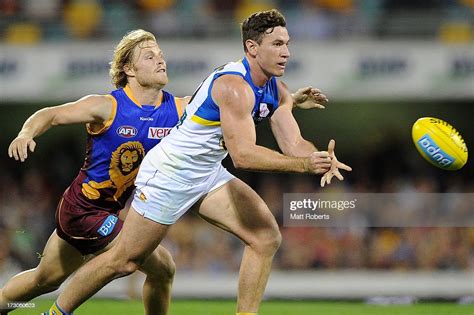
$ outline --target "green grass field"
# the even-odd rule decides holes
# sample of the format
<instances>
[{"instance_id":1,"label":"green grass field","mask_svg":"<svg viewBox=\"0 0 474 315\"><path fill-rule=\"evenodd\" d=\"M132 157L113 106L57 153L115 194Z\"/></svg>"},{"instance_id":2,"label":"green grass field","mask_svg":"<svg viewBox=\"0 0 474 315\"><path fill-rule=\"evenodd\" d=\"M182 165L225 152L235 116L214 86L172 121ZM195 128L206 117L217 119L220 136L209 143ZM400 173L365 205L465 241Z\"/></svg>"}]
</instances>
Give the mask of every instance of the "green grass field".
<instances>
[{"instance_id":1,"label":"green grass field","mask_svg":"<svg viewBox=\"0 0 474 315\"><path fill-rule=\"evenodd\" d=\"M363 303L352 302L288 301L265 301L262 305L259 315L377 315L474 315L474 305L459 305L452 303L422 303L411 305L397 305L383 306L367 305ZM175 315L235 315L235 302L231 301L176 300L172 302L170 315ZM79 308L75 314L80 315L119 315L124 314L128 315L143 314L141 301L110 300L97 299L89 301ZM32 309L21 309L11 313L12 315L31 314L38 314L43 311L47 310L53 301L49 300L34 300L36 307Z\"/></svg>"}]
</instances>

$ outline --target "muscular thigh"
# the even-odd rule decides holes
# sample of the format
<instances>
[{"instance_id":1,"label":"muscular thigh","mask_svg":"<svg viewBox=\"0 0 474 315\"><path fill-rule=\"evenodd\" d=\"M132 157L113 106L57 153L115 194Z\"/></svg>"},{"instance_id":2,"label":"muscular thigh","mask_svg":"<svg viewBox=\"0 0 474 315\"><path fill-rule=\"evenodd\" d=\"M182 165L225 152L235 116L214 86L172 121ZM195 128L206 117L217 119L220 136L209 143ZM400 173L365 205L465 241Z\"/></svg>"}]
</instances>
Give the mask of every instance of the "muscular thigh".
<instances>
[{"instance_id":1,"label":"muscular thigh","mask_svg":"<svg viewBox=\"0 0 474 315\"><path fill-rule=\"evenodd\" d=\"M40 262L37 269L41 274L48 275L48 277L58 279L65 279L85 262L84 258L79 251L58 236L54 231L48 241L42 254Z\"/></svg>"},{"instance_id":2,"label":"muscular thigh","mask_svg":"<svg viewBox=\"0 0 474 315\"><path fill-rule=\"evenodd\" d=\"M274 217L265 203L259 195L240 179L235 178L224 185L208 194L194 206L192 210L197 213L205 220L234 234L247 243L251 243L254 237L262 233L266 233L279 228Z\"/></svg>"}]
</instances>

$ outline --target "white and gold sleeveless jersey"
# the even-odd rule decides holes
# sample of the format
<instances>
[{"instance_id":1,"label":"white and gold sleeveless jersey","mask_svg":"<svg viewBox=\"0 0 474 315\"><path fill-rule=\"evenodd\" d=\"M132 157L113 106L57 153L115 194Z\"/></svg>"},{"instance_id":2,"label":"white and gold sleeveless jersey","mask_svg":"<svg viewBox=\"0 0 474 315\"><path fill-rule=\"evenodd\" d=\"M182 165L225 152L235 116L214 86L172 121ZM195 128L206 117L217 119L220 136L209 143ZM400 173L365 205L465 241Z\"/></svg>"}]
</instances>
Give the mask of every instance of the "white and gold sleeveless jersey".
<instances>
[{"instance_id":1,"label":"white and gold sleeveless jersey","mask_svg":"<svg viewBox=\"0 0 474 315\"><path fill-rule=\"evenodd\" d=\"M245 58L237 62L231 62L214 70L200 85L192 97L178 125L172 129L169 135L165 138L147 154L146 159L163 174L185 183L198 182L205 180L216 170L228 153L225 147L221 126L219 108L210 95L214 81L219 77L225 75L238 75L244 78L253 90L255 95L255 103L251 113L253 119L256 124L271 116L278 106L278 93L276 80L273 76L263 87L255 86L251 80L248 62Z\"/></svg>"}]
</instances>

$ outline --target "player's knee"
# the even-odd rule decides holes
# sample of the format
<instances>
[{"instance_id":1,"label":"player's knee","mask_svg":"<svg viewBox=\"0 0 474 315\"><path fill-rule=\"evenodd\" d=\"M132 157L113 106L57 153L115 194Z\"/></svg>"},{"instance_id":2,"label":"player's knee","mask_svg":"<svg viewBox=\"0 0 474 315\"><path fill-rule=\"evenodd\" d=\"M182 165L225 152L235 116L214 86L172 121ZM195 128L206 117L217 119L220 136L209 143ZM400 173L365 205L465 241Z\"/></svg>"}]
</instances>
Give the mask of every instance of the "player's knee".
<instances>
[{"instance_id":1,"label":"player's knee","mask_svg":"<svg viewBox=\"0 0 474 315\"><path fill-rule=\"evenodd\" d=\"M274 230L273 231L271 234L268 246L273 252L273 254L278 250L280 246L282 241L282 237L281 233L278 228Z\"/></svg>"},{"instance_id":2,"label":"player's knee","mask_svg":"<svg viewBox=\"0 0 474 315\"><path fill-rule=\"evenodd\" d=\"M45 292L49 292L54 291L60 287L64 280L65 280L66 276L60 275L62 274L47 272L49 273L36 271L33 278L34 283L37 288L41 288Z\"/></svg>"},{"instance_id":3,"label":"player's knee","mask_svg":"<svg viewBox=\"0 0 474 315\"><path fill-rule=\"evenodd\" d=\"M251 247L261 254L271 256L275 254L281 244L282 238L281 234L278 228L274 228L276 229L267 230L260 232L257 236L253 244L250 244Z\"/></svg>"},{"instance_id":4,"label":"player's knee","mask_svg":"<svg viewBox=\"0 0 474 315\"><path fill-rule=\"evenodd\" d=\"M117 265L115 269L116 273L117 273L122 276L125 276L133 273L139 269L139 265L137 262L137 261L130 260L123 264Z\"/></svg>"},{"instance_id":5,"label":"player's knee","mask_svg":"<svg viewBox=\"0 0 474 315\"><path fill-rule=\"evenodd\" d=\"M159 253L160 254L160 258L162 262L163 268L163 275L164 279L163 280L168 282L172 282L176 271L176 265L172 256L166 249L162 248Z\"/></svg>"},{"instance_id":6,"label":"player's knee","mask_svg":"<svg viewBox=\"0 0 474 315\"><path fill-rule=\"evenodd\" d=\"M141 264L141 260L130 256L124 251L122 251L116 247L113 247L110 251L105 253L104 255L108 255L106 260L104 264L106 269L110 269L113 274L117 276L125 276L133 273L138 269Z\"/></svg>"},{"instance_id":7,"label":"player's knee","mask_svg":"<svg viewBox=\"0 0 474 315\"><path fill-rule=\"evenodd\" d=\"M160 246L153 254L153 256L149 259L153 259L154 263L150 265L149 261L146 262L147 266L145 270L148 277L155 279L159 282L168 283L172 283L175 274L176 266L174 261L171 255L165 248Z\"/></svg>"}]
</instances>

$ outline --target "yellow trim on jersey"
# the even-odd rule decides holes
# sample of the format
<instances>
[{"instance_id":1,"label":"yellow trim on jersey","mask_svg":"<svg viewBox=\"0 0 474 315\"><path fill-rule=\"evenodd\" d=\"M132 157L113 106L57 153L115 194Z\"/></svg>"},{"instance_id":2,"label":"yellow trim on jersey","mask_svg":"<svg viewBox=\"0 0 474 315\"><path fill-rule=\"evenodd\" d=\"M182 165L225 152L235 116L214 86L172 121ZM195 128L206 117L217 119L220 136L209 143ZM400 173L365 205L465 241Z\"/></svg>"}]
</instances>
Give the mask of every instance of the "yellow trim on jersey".
<instances>
[{"instance_id":1,"label":"yellow trim on jersey","mask_svg":"<svg viewBox=\"0 0 474 315\"><path fill-rule=\"evenodd\" d=\"M213 121L205 119L195 115L194 114L191 118L191 120L199 124L207 126L220 126L221 124L221 122L219 121Z\"/></svg>"},{"instance_id":2,"label":"yellow trim on jersey","mask_svg":"<svg viewBox=\"0 0 474 315\"><path fill-rule=\"evenodd\" d=\"M130 99L135 104L139 107L141 108L142 106L135 97L129 85L126 85L123 89L125 93ZM156 107L158 107L161 105L163 98L163 92L161 92L161 96L159 100L154 104L152 104Z\"/></svg>"},{"instance_id":3,"label":"yellow trim on jersey","mask_svg":"<svg viewBox=\"0 0 474 315\"><path fill-rule=\"evenodd\" d=\"M117 110L117 100L111 95L104 95L107 97L111 99L112 101L112 108L111 113L109 117L106 121L103 122L103 125L101 129L97 131L92 130L92 129L89 122L86 126L87 132L92 135L98 135L103 133L109 129L113 122L115 118Z\"/></svg>"},{"instance_id":4,"label":"yellow trim on jersey","mask_svg":"<svg viewBox=\"0 0 474 315\"><path fill-rule=\"evenodd\" d=\"M183 99L178 97L174 97L175 102L178 115L178 117L181 117L183 113L183 107L182 105Z\"/></svg>"}]
</instances>

